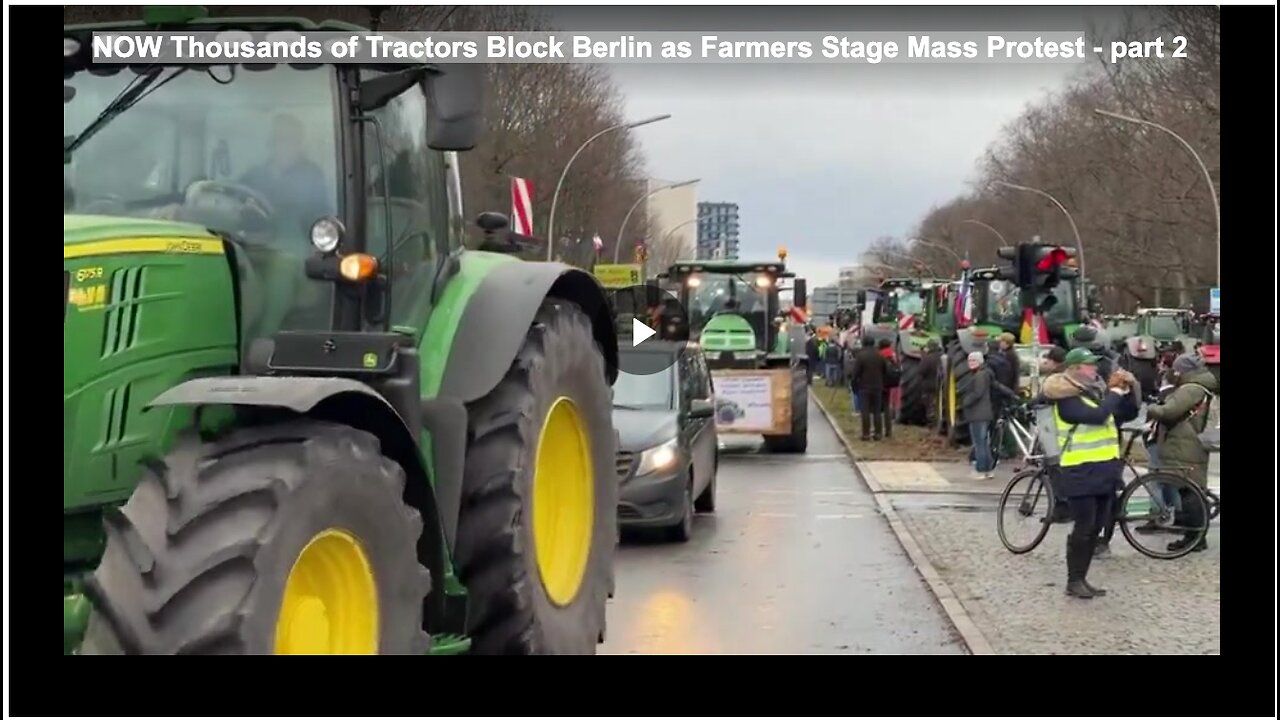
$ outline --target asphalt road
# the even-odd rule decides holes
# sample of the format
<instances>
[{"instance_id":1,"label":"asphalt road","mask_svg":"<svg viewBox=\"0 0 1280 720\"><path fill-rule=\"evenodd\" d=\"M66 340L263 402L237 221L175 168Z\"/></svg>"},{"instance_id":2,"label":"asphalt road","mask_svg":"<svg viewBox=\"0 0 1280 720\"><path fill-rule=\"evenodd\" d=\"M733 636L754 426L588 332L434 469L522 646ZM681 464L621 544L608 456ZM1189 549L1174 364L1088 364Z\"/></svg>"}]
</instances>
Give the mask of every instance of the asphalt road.
<instances>
[{"instance_id":1,"label":"asphalt road","mask_svg":"<svg viewBox=\"0 0 1280 720\"><path fill-rule=\"evenodd\" d=\"M758 441L732 438L721 456L716 514L696 517L694 538L679 545L651 537L626 537L618 554L616 597L610 603L605 654L813 654L872 653L959 654L967 652L947 618L895 538L819 410L811 402L808 454L801 456L770 455L755 451Z\"/></svg>"}]
</instances>

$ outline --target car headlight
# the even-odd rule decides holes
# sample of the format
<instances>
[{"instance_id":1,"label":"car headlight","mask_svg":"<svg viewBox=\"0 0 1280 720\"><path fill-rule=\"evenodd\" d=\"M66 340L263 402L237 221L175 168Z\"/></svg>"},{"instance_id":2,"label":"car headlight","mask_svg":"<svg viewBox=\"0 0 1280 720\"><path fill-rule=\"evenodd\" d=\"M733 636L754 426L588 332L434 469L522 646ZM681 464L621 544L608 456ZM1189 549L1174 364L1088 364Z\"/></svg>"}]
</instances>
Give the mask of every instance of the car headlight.
<instances>
[{"instance_id":1,"label":"car headlight","mask_svg":"<svg viewBox=\"0 0 1280 720\"><path fill-rule=\"evenodd\" d=\"M643 451L635 475L641 476L670 468L676 462L678 445L675 438L661 444Z\"/></svg>"}]
</instances>

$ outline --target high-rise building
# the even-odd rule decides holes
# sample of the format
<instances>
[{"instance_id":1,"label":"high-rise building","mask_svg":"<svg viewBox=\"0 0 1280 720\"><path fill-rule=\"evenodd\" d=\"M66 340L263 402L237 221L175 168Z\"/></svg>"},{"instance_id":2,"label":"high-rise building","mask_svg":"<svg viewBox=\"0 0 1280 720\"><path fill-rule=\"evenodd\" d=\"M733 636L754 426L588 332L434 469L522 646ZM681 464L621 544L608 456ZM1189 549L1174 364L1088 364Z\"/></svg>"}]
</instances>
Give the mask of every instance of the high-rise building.
<instances>
[{"instance_id":1,"label":"high-rise building","mask_svg":"<svg viewBox=\"0 0 1280 720\"><path fill-rule=\"evenodd\" d=\"M712 259L737 260L739 251L739 209L737 203L719 202L698 202L697 207L697 258L705 260Z\"/></svg>"}]
</instances>

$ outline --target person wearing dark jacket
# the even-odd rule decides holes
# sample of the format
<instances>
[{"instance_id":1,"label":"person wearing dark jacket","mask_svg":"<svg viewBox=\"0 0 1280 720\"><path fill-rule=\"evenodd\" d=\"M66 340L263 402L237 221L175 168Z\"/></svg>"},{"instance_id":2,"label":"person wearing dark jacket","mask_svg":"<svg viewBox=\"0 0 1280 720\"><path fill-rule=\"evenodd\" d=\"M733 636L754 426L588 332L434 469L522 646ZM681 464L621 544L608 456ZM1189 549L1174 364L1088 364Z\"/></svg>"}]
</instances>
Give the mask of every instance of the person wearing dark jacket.
<instances>
[{"instance_id":1,"label":"person wearing dark jacket","mask_svg":"<svg viewBox=\"0 0 1280 720\"><path fill-rule=\"evenodd\" d=\"M1065 371L1046 379L1042 395L1053 403L1059 453L1055 492L1067 502L1073 523L1066 550L1067 577L1066 594L1074 598L1089 599L1107 594L1105 590L1087 583L1087 573L1095 552L1099 531L1110 524L1115 493L1123 471L1117 427L1138 415L1133 376L1127 373L1117 373L1113 382L1104 385L1099 381L1098 358L1087 349L1077 347L1065 357Z\"/></svg>"},{"instance_id":2,"label":"person wearing dark jacket","mask_svg":"<svg viewBox=\"0 0 1280 720\"><path fill-rule=\"evenodd\" d=\"M925 408L926 424L936 420L935 415L937 411L937 393L939 389L939 375L941 371L941 362L942 354L940 345L936 340L930 339L926 344L917 371Z\"/></svg>"},{"instance_id":3,"label":"person wearing dark jacket","mask_svg":"<svg viewBox=\"0 0 1280 720\"><path fill-rule=\"evenodd\" d=\"M883 415L882 419L884 432L882 437L890 438L892 434L892 420L900 404L900 367L891 341L887 338L881 338L877 343L877 351L885 360L884 389L882 394L881 411Z\"/></svg>"},{"instance_id":4,"label":"person wearing dark jacket","mask_svg":"<svg viewBox=\"0 0 1280 720\"><path fill-rule=\"evenodd\" d=\"M975 351L969 354L967 360L970 372L962 378L957 388L960 396L961 414L968 425L973 446L975 479L988 479L992 477L995 463L990 442L990 427L995 418L993 394L1017 400L1016 394L995 380L991 370L984 366L984 357L981 352Z\"/></svg>"},{"instance_id":5,"label":"person wearing dark jacket","mask_svg":"<svg viewBox=\"0 0 1280 720\"><path fill-rule=\"evenodd\" d=\"M1209 407L1217 387L1216 379L1198 355L1184 354L1176 358L1171 367L1174 390L1160 403L1146 407L1147 417L1157 422L1156 439L1159 445L1160 469L1187 473L1188 477L1203 489L1207 489L1209 453L1200 442L1199 436L1209 425ZM1206 520L1201 515L1203 508L1200 502L1182 502L1186 512L1185 525L1199 528ZM1185 537L1169 544L1168 551L1175 551L1186 547L1191 538ZM1198 552L1207 548L1207 541L1203 539L1192 549Z\"/></svg>"},{"instance_id":6,"label":"person wearing dark jacket","mask_svg":"<svg viewBox=\"0 0 1280 720\"><path fill-rule=\"evenodd\" d=\"M861 408L861 437L863 441L880 439L884 431L883 422L884 417L883 404L885 373L887 365L883 356L876 350L874 342L870 337L863 337L862 347L854 357L849 381L851 386L858 395ZM871 426L874 418L874 432Z\"/></svg>"}]
</instances>

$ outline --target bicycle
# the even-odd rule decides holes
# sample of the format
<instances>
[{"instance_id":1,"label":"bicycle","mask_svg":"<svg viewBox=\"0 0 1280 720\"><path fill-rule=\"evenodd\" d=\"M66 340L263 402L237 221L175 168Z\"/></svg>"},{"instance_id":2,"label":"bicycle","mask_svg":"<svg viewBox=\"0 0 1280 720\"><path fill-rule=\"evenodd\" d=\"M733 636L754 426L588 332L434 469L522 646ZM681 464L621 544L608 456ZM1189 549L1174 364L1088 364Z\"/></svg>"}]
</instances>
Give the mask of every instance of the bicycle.
<instances>
[{"instance_id":1,"label":"bicycle","mask_svg":"<svg viewBox=\"0 0 1280 720\"><path fill-rule=\"evenodd\" d=\"M1120 494L1112 521L1118 524L1127 542L1139 552L1155 559L1177 559L1189 554L1207 535L1210 522L1218 517L1221 502L1216 494L1200 487L1188 478L1185 472L1156 469L1141 474L1130 458L1133 445L1144 429L1141 423L1136 421L1121 428L1122 442L1124 433L1130 433L1121 457L1132 476ZM1043 462L1043 456L1032 452L1023 452L1030 466L1015 473L1002 492L997 511L997 531L1003 545L1015 555L1033 551L1043 541L1051 525L1070 521L1054 515L1057 504L1052 485L1054 467ZM1035 531L1029 543L1019 544L1011 538L1011 529L1005 519L1011 497L1016 499L1013 514L1014 519L1033 522ZM1176 535L1185 542L1171 550L1172 542L1162 550L1148 548L1139 541L1139 535L1153 535L1161 532ZM1015 420L1010 426L1017 429L1015 437L1028 430ZM1188 513L1188 503L1199 504L1199 514ZM1203 518L1201 523L1191 526L1186 521L1190 516ZM1169 495L1167 488L1178 501L1171 504L1165 500Z\"/></svg>"}]
</instances>

